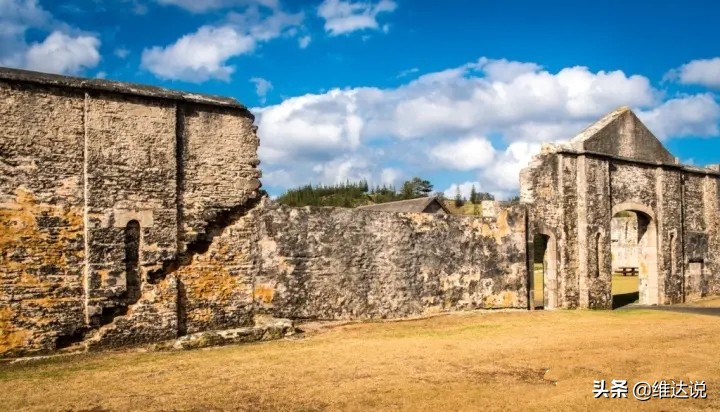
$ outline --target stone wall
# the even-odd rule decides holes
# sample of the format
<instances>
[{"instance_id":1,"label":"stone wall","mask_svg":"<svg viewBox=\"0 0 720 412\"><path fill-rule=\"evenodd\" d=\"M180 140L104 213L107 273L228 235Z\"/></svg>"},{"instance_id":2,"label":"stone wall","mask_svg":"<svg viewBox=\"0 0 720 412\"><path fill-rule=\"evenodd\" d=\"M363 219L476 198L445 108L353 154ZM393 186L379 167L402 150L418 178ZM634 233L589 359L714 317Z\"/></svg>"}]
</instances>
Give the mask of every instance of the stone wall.
<instances>
[{"instance_id":1,"label":"stone wall","mask_svg":"<svg viewBox=\"0 0 720 412\"><path fill-rule=\"evenodd\" d=\"M180 93L161 89L96 80L85 80L0 68L0 354L56 350L83 340L114 346L177 337L179 327L177 279L165 276L192 253L189 249L206 247L208 230L225 224L223 216L257 203L259 177L254 118L245 108L233 100ZM128 261L128 234L133 225L139 226L136 259Z\"/></svg>"},{"instance_id":2,"label":"stone wall","mask_svg":"<svg viewBox=\"0 0 720 412\"><path fill-rule=\"evenodd\" d=\"M671 156L629 110L615 111L566 145L547 145L521 175L521 205L512 206L483 202L483 216L399 213L331 208L287 208L259 198L258 141L252 115L237 101L106 81L77 79L0 68L0 357L64 349L115 347L161 341L210 330L244 328L269 317L324 320L396 318L434 312L486 308L527 308L532 300L531 252L535 238L543 235L545 308L611 307L611 217L630 209L648 218L648 229L638 249L642 302L667 304L720 293L720 167L693 168L670 162Z\"/></svg>"},{"instance_id":3,"label":"stone wall","mask_svg":"<svg viewBox=\"0 0 720 412\"><path fill-rule=\"evenodd\" d=\"M527 308L527 281L525 265L525 213L523 207L497 208L497 214L490 217L452 216L436 214L379 212L337 208L288 208L266 200L255 208L230 220L227 226L216 231L208 248L172 274L180 284L181 315L179 320L186 333L251 325L257 313L298 320L334 320L396 318L435 312L484 308Z\"/></svg>"},{"instance_id":4,"label":"stone wall","mask_svg":"<svg viewBox=\"0 0 720 412\"><path fill-rule=\"evenodd\" d=\"M330 209L289 209L266 202L260 205L256 130L251 113L234 100L186 94L156 88L0 69L0 357L64 349L115 347L166 340L203 331L252 326L259 314L301 319L354 319L399 317L437 311L505 307L527 307L524 208L494 208L496 214L480 218Z\"/></svg>"},{"instance_id":5,"label":"stone wall","mask_svg":"<svg viewBox=\"0 0 720 412\"><path fill-rule=\"evenodd\" d=\"M529 240L538 234L550 235L557 241L557 253L554 257L558 270L556 307L610 308L612 304L611 283L612 264L611 245L612 217L622 210L640 213L648 222L648 235L643 237L637 253L636 265L640 270L640 302L647 304L665 304L678 303L717 294L720 286L720 236L717 225L720 207L718 192L720 177L717 165L704 168L679 165L630 110L621 109L610 114L578 135L568 144L546 145L521 174L522 200L530 209Z\"/></svg>"},{"instance_id":6,"label":"stone wall","mask_svg":"<svg viewBox=\"0 0 720 412\"><path fill-rule=\"evenodd\" d=\"M255 281L255 298L262 308L280 317L324 319L394 318L430 312L484 308L527 308L525 229L525 213L521 207L502 208L496 205L496 214L491 217L452 216L436 214L412 214L325 208L301 208L271 207L263 213L259 242L261 261L260 270Z\"/></svg>"}]
</instances>

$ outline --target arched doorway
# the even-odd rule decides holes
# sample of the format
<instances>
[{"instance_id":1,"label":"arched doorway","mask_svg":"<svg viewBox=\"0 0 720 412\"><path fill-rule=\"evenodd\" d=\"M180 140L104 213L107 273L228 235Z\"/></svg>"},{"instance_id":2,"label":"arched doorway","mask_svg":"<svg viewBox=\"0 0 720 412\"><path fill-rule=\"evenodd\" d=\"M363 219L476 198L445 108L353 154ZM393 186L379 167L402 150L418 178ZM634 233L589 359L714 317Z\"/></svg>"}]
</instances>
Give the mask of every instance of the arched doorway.
<instances>
[{"instance_id":1,"label":"arched doorway","mask_svg":"<svg viewBox=\"0 0 720 412\"><path fill-rule=\"evenodd\" d=\"M646 305L658 304L657 232L654 215L650 209L641 205L631 204L622 204L613 208L613 216L611 222L611 248L613 308L617 308L628 304L635 303Z\"/></svg>"},{"instance_id":2,"label":"arched doorway","mask_svg":"<svg viewBox=\"0 0 720 412\"><path fill-rule=\"evenodd\" d=\"M533 241L534 248L533 253L533 294L534 298L532 303L535 309L553 309L557 307L557 294L556 247L554 237L546 234L535 234Z\"/></svg>"}]
</instances>

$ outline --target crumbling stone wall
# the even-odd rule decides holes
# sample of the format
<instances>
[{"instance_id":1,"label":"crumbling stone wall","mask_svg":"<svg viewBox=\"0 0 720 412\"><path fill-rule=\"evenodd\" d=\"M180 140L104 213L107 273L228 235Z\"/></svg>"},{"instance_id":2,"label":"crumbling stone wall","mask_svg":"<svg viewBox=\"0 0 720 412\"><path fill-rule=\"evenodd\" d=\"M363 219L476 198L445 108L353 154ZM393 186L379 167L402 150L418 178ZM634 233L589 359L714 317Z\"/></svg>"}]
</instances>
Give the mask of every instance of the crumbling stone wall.
<instances>
[{"instance_id":1,"label":"crumbling stone wall","mask_svg":"<svg viewBox=\"0 0 720 412\"><path fill-rule=\"evenodd\" d=\"M644 248L640 259L641 303L658 304L678 303L718 293L720 270L720 241L718 232L720 169L716 166L701 168L680 165L629 109L622 108L606 116L566 144L544 146L542 151L521 174L521 199L530 209L528 237L531 241L535 234L547 232L557 239L557 307L610 308L612 303L611 286L611 219L619 211L627 210L641 213L650 220L650 228L656 236L650 248Z\"/></svg>"},{"instance_id":2,"label":"crumbling stone wall","mask_svg":"<svg viewBox=\"0 0 720 412\"><path fill-rule=\"evenodd\" d=\"M251 114L234 100L179 93L156 88L0 69L0 356L45 352L68 347L115 347L165 340L196 332L252 326L257 314L304 319L339 319L399 317L432 311L527 306L524 208L497 208L494 215L481 218L403 214L337 209L291 209L260 202L256 131Z\"/></svg>"},{"instance_id":3,"label":"crumbling stone wall","mask_svg":"<svg viewBox=\"0 0 720 412\"><path fill-rule=\"evenodd\" d=\"M36 90L27 84L11 87L6 83L0 83L0 218L0 353L16 348L31 347L55 347L56 339L60 345L65 344L60 337L71 335L85 326L83 273L84 265L84 236L83 151L84 131L83 124L84 100L81 95L53 90Z\"/></svg>"},{"instance_id":4,"label":"crumbling stone wall","mask_svg":"<svg viewBox=\"0 0 720 412\"><path fill-rule=\"evenodd\" d=\"M259 241L260 263L254 286L254 298L262 309L281 317L323 319L392 318L438 311L490 308L527 308L527 291L525 233L525 213L521 207L501 208L497 205L495 215L484 218L423 214L380 212L325 208L292 208L272 206L263 212Z\"/></svg>"},{"instance_id":5,"label":"crumbling stone wall","mask_svg":"<svg viewBox=\"0 0 720 412\"><path fill-rule=\"evenodd\" d=\"M45 352L68 347L114 347L160 341L198 332L252 326L257 318L330 319L396 318L432 312L481 308L527 308L532 300L532 242L538 234L547 242L545 288L546 308L609 308L611 304L611 219L620 211L640 212L649 221L640 254L641 300L646 303L674 303L720 293L720 166L697 168L679 165L629 109L614 111L565 145L546 145L521 174L521 205L511 206L483 202L483 216L396 213L332 208L287 208L259 198L258 143L252 115L237 101L97 80L84 80L0 68L0 356Z\"/></svg>"},{"instance_id":6,"label":"crumbling stone wall","mask_svg":"<svg viewBox=\"0 0 720 412\"><path fill-rule=\"evenodd\" d=\"M97 345L115 346L177 337L180 326L178 296L184 287L193 287L195 279L190 277L183 283L167 275L210 241L206 232L224 224L225 216L256 202L259 179L256 138L252 115L234 100L186 94L154 88L94 80L85 80L13 70L1 69L0 82L0 354L53 350L85 340ZM139 225L137 279L127 279L127 225Z\"/></svg>"}]
</instances>

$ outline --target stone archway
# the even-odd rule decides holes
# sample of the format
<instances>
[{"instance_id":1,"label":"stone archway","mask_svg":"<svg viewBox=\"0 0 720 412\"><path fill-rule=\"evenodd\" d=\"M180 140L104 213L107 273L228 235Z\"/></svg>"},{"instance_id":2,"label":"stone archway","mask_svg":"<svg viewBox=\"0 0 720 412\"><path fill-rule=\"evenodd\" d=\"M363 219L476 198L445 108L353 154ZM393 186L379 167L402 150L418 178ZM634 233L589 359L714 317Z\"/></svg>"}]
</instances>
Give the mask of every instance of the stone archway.
<instances>
[{"instance_id":1,"label":"stone archway","mask_svg":"<svg viewBox=\"0 0 720 412\"><path fill-rule=\"evenodd\" d=\"M634 214L636 218L635 226L626 237L633 238L634 242L629 242L625 245L611 246L611 259L613 272L622 267L635 267L638 271L637 275L638 283L637 287L638 295L638 302L643 305L657 305L659 301L658 241L656 217L651 209L641 204L633 203L623 203L613 207L612 212L613 219L624 213ZM614 239L618 234L613 234ZM620 235L617 239L623 238Z\"/></svg>"}]
</instances>

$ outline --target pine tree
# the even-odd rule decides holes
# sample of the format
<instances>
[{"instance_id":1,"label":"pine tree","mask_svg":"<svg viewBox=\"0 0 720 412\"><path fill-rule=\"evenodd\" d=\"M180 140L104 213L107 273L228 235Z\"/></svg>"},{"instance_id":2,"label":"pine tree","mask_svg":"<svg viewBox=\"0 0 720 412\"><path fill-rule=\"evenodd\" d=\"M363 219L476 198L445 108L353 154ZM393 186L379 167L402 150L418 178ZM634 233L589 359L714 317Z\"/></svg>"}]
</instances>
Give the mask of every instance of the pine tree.
<instances>
[{"instance_id":1,"label":"pine tree","mask_svg":"<svg viewBox=\"0 0 720 412\"><path fill-rule=\"evenodd\" d=\"M469 198L471 204L476 204L479 202L478 195L478 194L474 185L474 183L471 188L470 196L470 200Z\"/></svg>"},{"instance_id":2,"label":"pine tree","mask_svg":"<svg viewBox=\"0 0 720 412\"><path fill-rule=\"evenodd\" d=\"M461 194L459 186L457 187L456 188L456 194L454 200L454 202L455 206L459 208L463 206L464 203L463 200L462 194Z\"/></svg>"}]
</instances>

